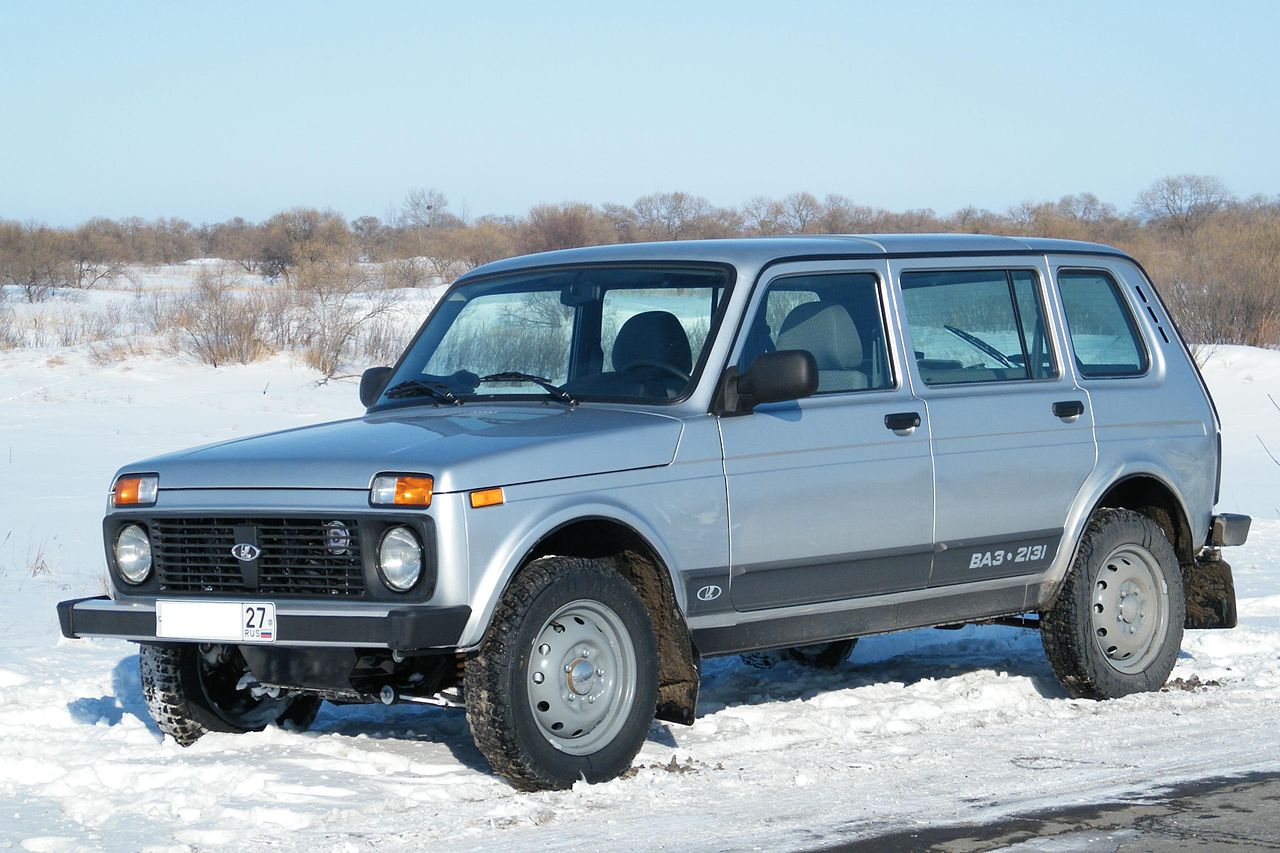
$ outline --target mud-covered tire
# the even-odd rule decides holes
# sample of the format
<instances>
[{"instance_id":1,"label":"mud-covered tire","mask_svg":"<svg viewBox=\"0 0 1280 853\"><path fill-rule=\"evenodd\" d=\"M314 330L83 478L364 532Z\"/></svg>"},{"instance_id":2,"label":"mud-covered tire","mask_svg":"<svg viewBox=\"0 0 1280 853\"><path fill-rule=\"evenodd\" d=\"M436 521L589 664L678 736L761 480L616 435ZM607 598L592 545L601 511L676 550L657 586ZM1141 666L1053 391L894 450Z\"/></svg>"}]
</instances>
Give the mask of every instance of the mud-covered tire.
<instances>
[{"instance_id":1,"label":"mud-covered tire","mask_svg":"<svg viewBox=\"0 0 1280 853\"><path fill-rule=\"evenodd\" d=\"M740 655L741 660L750 667L762 669L770 668L784 661L792 661L806 667L817 669L832 669L838 666L848 658L856 645L857 638L765 651L746 652Z\"/></svg>"},{"instance_id":2,"label":"mud-covered tire","mask_svg":"<svg viewBox=\"0 0 1280 853\"><path fill-rule=\"evenodd\" d=\"M182 746L189 746L208 732L237 733L260 730L273 723L301 730L311 726L323 701L316 697L299 696L269 701L273 705L259 704L257 714L246 714L239 717L218 705L210 696L211 686L204 676L199 657L199 647L192 644L164 644L142 643L140 647L140 669L144 698L151 716L161 730Z\"/></svg>"},{"instance_id":3,"label":"mud-covered tire","mask_svg":"<svg viewBox=\"0 0 1280 853\"><path fill-rule=\"evenodd\" d=\"M1179 652L1184 627L1185 607L1182 576L1177 556L1161 528L1148 517L1126 509L1102 509L1090 520L1064 584L1050 607L1041 614L1042 641L1052 669L1070 695L1079 698L1106 699L1160 689L1168 679Z\"/></svg>"},{"instance_id":4,"label":"mud-covered tire","mask_svg":"<svg viewBox=\"0 0 1280 853\"><path fill-rule=\"evenodd\" d=\"M494 770L521 791L564 789L583 779L589 782L609 781L627 770L646 738L657 702L657 645L650 617L635 588L602 560L548 556L528 564L516 576L498 604L480 647L466 659L464 691L467 717L474 740Z\"/></svg>"}]
</instances>

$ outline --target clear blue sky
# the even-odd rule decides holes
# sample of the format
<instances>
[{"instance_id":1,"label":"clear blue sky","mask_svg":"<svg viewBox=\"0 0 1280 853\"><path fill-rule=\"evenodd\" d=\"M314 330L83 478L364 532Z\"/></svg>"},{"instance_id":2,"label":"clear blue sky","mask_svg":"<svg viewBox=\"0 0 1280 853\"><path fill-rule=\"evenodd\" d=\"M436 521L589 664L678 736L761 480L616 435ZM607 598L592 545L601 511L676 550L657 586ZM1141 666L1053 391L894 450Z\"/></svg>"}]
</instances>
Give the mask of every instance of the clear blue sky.
<instances>
[{"instance_id":1,"label":"clear blue sky","mask_svg":"<svg viewBox=\"0 0 1280 853\"><path fill-rule=\"evenodd\" d=\"M926 2L362 3L74 3L0 1L0 217L70 224L94 215L180 216L199 223L238 215L257 220L294 205L333 207L348 216L383 215L412 187L436 187L468 214L522 212L543 201L630 202L642 194L678 188L729 206L757 194L841 193L869 205L949 211L969 204L1001 210L1017 202L1088 190L1122 207L1159 176L1186 172L1217 175L1238 195L1280 193L1280 2Z\"/></svg>"}]
</instances>

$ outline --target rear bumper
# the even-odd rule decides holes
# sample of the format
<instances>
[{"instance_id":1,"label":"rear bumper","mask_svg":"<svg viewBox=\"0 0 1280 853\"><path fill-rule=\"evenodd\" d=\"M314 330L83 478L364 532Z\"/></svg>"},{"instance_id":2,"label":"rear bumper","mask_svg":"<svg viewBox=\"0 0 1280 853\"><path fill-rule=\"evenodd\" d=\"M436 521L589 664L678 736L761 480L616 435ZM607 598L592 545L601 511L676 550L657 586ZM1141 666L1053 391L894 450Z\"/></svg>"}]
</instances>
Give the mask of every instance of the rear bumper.
<instances>
[{"instance_id":1,"label":"rear bumper","mask_svg":"<svg viewBox=\"0 0 1280 853\"><path fill-rule=\"evenodd\" d=\"M324 603L276 601L277 638L274 646L366 647L407 650L455 648L471 613L468 606L440 607L335 606ZM156 641L155 603L118 601L100 596L62 601L57 607L62 634L68 638L109 637L140 641ZM162 642L183 642L167 638Z\"/></svg>"},{"instance_id":2,"label":"rear bumper","mask_svg":"<svg viewBox=\"0 0 1280 853\"><path fill-rule=\"evenodd\" d=\"M1210 537L1210 544L1214 546L1236 546L1245 544L1251 525L1251 516L1225 513L1213 516L1211 524Z\"/></svg>"}]
</instances>

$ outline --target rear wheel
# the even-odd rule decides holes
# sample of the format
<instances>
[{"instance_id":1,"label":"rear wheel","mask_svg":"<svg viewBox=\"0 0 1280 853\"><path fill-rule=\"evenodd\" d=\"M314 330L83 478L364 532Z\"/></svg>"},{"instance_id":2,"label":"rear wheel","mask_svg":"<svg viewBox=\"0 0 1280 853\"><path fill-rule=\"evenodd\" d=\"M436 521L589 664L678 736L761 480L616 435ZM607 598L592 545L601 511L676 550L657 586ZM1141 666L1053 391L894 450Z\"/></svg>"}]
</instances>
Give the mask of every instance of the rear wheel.
<instances>
[{"instance_id":1,"label":"rear wheel","mask_svg":"<svg viewBox=\"0 0 1280 853\"><path fill-rule=\"evenodd\" d=\"M1185 608L1181 571L1175 552L1160 527L1144 515L1128 510L1105 509L1098 512L1085 530L1076 559L1054 604L1042 614L1042 640L1052 668L1069 693L1076 697L1103 699L1160 689L1172 671L1182 639Z\"/></svg>"},{"instance_id":2,"label":"rear wheel","mask_svg":"<svg viewBox=\"0 0 1280 853\"><path fill-rule=\"evenodd\" d=\"M236 646L205 644L166 645L145 643L140 647L140 665L144 697L152 717L163 732L170 735L182 746L189 746L208 732L239 733L261 730L274 722L305 730L313 721L323 700L316 697L274 695L257 686L248 666Z\"/></svg>"},{"instance_id":3,"label":"rear wheel","mask_svg":"<svg viewBox=\"0 0 1280 853\"><path fill-rule=\"evenodd\" d=\"M656 642L648 613L634 588L603 561L549 556L531 563L516 576L497 608L481 646L466 662L465 689L467 716L476 744L496 771L521 790L565 789L581 779L591 782L609 780L627 770L644 741L654 715L657 696Z\"/></svg>"}]
</instances>

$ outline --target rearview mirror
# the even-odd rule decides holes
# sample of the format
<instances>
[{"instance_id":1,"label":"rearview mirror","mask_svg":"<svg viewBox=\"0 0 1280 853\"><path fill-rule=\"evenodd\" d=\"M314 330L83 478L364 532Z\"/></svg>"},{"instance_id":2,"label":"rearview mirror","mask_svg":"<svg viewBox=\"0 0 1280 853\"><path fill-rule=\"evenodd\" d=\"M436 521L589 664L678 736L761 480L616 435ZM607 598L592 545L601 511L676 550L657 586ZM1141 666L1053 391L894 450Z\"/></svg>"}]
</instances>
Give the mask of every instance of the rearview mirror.
<instances>
[{"instance_id":1,"label":"rearview mirror","mask_svg":"<svg viewBox=\"0 0 1280 853\"><path fill-rule=\"evenodd\" d=\"M361 403L367 408L373 405L382 393L391 377L393 371L392 367L381 366L367 369L362 373L359 393Z\"/></svg>"},{"instance_id":2,"label":"rearview mirror","mask_svg":"<svg viewBox=\"0 0 1280 853\"><path fill-rule=\"evenodd\" d=\"M736 378L736 382L729 382L726 390L735 392L725 395L726 408L737 413L749 413L756 405L803 398L812 395L818 388L818 369L813 355L807 350L788 350L764 354L757 357L745 372Z\"/></svg>"}]
</instances>

